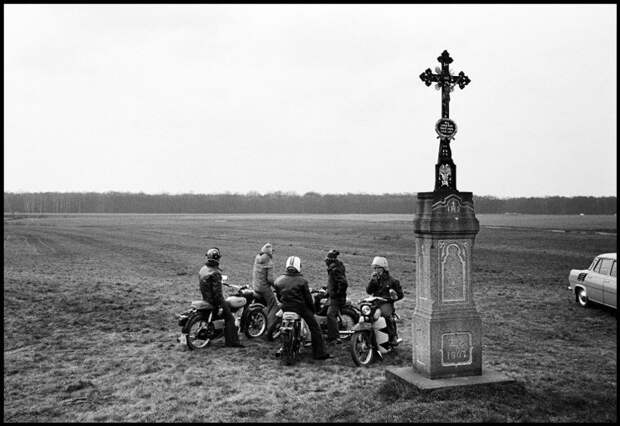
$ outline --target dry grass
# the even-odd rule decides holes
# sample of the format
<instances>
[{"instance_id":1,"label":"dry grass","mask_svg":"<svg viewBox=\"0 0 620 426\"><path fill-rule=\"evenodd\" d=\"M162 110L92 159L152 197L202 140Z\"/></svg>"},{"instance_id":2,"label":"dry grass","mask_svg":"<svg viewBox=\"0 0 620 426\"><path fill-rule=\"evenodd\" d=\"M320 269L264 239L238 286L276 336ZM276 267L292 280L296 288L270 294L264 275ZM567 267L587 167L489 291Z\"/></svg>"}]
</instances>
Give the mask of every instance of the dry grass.
<instances>
[{"instance_id":1,"label":"dry grass","mask_svg":"<svg viewBox=\"0 0 620 426\"><path fill-rule=\"evenodd\" d=\"M516 378L514 386L417 394L384 380L384 367L411 365L410 326L415 297L415 249L411 217L394 215L367 216L137 215L75 215L20 218L4 222L4 421L20 422L33 421L222 421L253 422L274 421L389 422L492 421L585 422L617 420L616 312L605 308L580 309L566 292L568 270L587 266L596 253L616 251L616 236L590 233L531 231L538 224L495 222L481 214L481 228L474 251L474 291L483 322L483 363ZM232 283L248 282L254 253L268 240L275 244L275 267L281 271L286 255L301 255L305 275L314 286L323 285L326 274L322 259L327 249L338 248L347 267L352 299L362 298L372 256L387 255L394 274L404 283L405 297L398 310L404 320L399 326L405 341L397 352L369 369L354 368L346 345L332 350L336 358L320 363L305 357L298 365L283 370L272 356L276 344L242 338L245 349L227 349L220 340L204 352L181 351L175 339L179 331L173 314L184 310L190 300L199 298L196 276L206 248L215 244L224 252L223 265ZM615 233L615 216L578 227L582 231L606 229ZM524 228L486 228L485 223L501 226L517 225Z\"/></svg>"}]
</instances>

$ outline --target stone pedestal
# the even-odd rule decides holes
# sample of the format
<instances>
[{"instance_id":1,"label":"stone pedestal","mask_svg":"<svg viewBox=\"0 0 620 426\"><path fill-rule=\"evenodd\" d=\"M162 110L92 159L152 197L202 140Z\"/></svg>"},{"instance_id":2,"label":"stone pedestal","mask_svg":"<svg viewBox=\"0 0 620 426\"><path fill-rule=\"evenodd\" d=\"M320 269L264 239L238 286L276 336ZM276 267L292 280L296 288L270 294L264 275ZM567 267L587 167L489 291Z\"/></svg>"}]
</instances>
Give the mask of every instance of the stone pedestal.
<instances>
[{"instance_id":1,"label":"stone pedestal","mask_svg":"<svg viewBox=\"0 0 620 426\"><path fill-rule=\"evenodd\" d=\"M475 237L479 230L479 223L475 216L471 192L460 192L450 187L431 192L418 193L416 216L414 220L417 272L416 306L413 315L413 352L412 367L388 368L386 372L387 379L395 379L412 385L421 390L433 390L454 387L513 382L509 377L489 369L482 370L482 344L481 319L474 302L471 282L472 255Z\"/></svg>"},{"instance_id":2,"label":"stone pedestal","mask_svg":"<svg viewBox=\"0 0 620 426\"><path fill-rule=\"evenodd\" d=\"M432 379L482 374L481 321L473 300L471 281L472 254L475 237L479 230L479 223L475 216L471 192L459 192L450 188L432 192L418 193L416 216L414 222L416 245L417 278L416 305L413 316L413 369L423 376Z\"/></svg>"}]
</instances>

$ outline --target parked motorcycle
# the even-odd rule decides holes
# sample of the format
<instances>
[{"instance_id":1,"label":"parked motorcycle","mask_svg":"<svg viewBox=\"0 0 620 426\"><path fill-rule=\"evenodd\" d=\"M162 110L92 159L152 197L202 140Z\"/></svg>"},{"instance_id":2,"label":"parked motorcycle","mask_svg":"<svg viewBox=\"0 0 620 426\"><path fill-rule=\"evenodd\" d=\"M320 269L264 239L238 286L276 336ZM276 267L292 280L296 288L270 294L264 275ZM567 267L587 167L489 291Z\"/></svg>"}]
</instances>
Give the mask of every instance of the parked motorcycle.
<instances>
[{"instance_id":1,"label":"parked motorcycle","mask_svg":"<svg viewBox=\"0 0 620 426\"><path fill-rule=\"evenodd\" d=\"M339 332L341 338L348 338L353 333L352 329L359 319L360 313L357 307L352 304L351 300L347 296L345 306L340 309L340 313L337 317ZM323 334L327 334L327 311L329 307L329 300L327 297L327 291L324 287L319 289L309 289L313 298L315 309L315 318ZM277 339L280 334L280 330L282 321L282 314L279 312L272 325L267 332L271 340Z\"/></svg>"},{"instance_id":2,"label":"parked motorcycle","mask_svg":"<svg viewBox=\"0 0 620 426\"><path fill-rule=\"evenodd\" d=\"M361 315L359 321L353 328L353 333L350 344L350 349L353 361L358 366L368 366L376 359L383 359L383 355L391 351L402 339L397 338L397 344L393 346L389 341L389 336L387 332L386 319L382 314L380 306L385 303L392 303L394 301L380 297L371 296L364 299L360 302L360 309ZM395 319L399 317L394 312L392 315Z\"/></svg>"},{"instance_id":3,"label":"parked motorcycle","mask_svg":"<svg viewBox=\"0 0 620 426\"><path fill-rule=\"evenodd\" d=\"M278 354L283 365L295 365L300 356L302 345L306 346L308 342L311 342L310 332L306 323L300 315L294 312L280 310L275 316L280 320L279 333L281 347Z\"/></svg>"},{"instance_id":4,"label":"parked motorcycle","mask_svg":"<svg viewBox=\"0 0 620 426\"><path fill-rule=\"evenodd\" d=\"M223 315L218 315L211 304L202 300L192 301L190 310L177 315L178 323L182 328L182 333L178 340L181 344L185 345L191 350L205 348L211 341L224 336L224 320ZM266 330L267 319L264 305L256 301L258 295L246 285L240 286L226 283L228 278L225 274L222 281L224 285L233 289L234 293L225 299L230 305L238 332L242 332L249 338L255 338L261 336Z\"/></svg>"}]
</instances>

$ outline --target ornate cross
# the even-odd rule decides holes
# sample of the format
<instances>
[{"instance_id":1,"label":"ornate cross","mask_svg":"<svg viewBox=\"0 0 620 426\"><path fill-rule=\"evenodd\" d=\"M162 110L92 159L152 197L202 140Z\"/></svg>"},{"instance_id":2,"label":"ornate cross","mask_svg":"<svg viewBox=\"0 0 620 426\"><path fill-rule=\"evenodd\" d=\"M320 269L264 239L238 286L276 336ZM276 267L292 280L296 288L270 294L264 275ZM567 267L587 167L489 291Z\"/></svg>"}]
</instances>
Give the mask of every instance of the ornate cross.
<instances>
[{"instance_id":1,"label":"ornate cross","mask_svg":"<svg viewBox=\"0 0 620 426\"><path fill-rule=\"evenodd\" d=\"M437 74L433 74L430 68L426 69L419 77L428 87L435 81L437 90L442 89L442 117L437 123L436 130L439 134L440 141L440 147L438 161L436 165L435 182L435 191L443 189L452 189L456 190L456 167L452 160L450 147L449 143L456 131L456 125L453 121L449 119L449 112L450 92L454 90L454 86L458 85L462 89L471 81L462 71L457 75L452 75L449 69L449 65L453 60L445 49L437 59L441 64L441 69L436 68Z\"/></svg>"}]
</instances>

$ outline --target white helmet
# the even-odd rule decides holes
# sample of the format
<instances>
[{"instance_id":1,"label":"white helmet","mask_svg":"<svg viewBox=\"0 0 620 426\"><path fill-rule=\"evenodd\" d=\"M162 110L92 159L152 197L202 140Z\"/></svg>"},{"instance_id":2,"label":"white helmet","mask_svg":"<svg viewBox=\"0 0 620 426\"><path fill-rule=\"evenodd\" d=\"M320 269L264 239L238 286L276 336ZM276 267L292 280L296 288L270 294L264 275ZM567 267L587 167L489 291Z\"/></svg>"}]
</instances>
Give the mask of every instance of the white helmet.
<instances>
[{"instance_id":1,"label":"white helmet","mask_svg":"<svg viewBox=\"0 0 620 426\"><path fill-rule=\"evenodd\" d=\"M286 262L285 266L287 271L291 271L293 270L299 273L301 272L301 261L299 257L295 256L289 256L286 261Z\"/></svg>"},{"instance_id":2,"label":"white helmet","mask_svg":"<svg viewBox=\"0 0 620 426\"><path fill-rule=\"evenodd\" d=\"M388 263L386 258L384 257L375 256L373 260L371 266L376 267L374 266L382 267L385 271L389 270L388 267Z\"/></svg>"}]
</instances>

